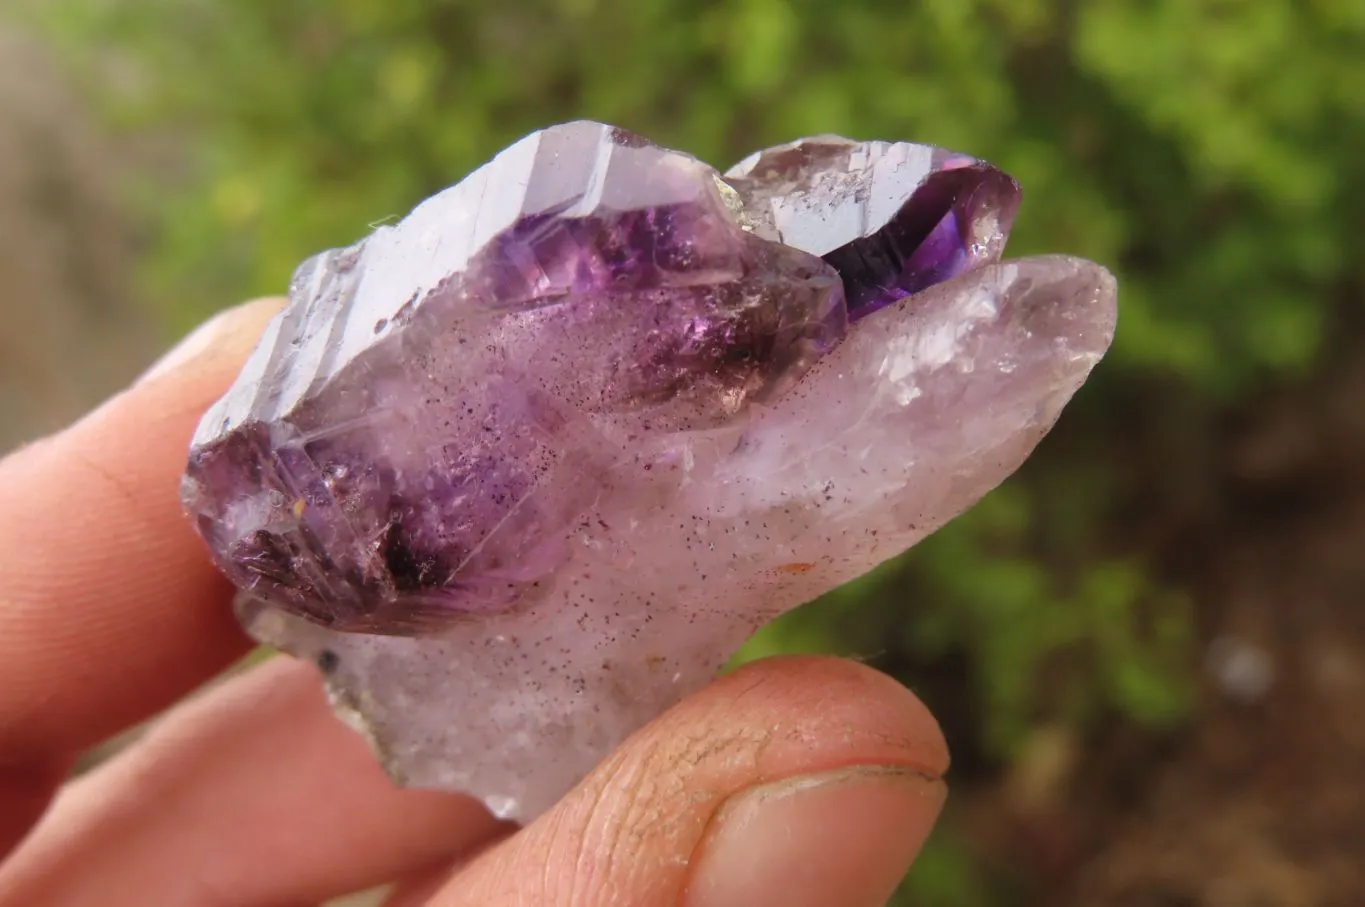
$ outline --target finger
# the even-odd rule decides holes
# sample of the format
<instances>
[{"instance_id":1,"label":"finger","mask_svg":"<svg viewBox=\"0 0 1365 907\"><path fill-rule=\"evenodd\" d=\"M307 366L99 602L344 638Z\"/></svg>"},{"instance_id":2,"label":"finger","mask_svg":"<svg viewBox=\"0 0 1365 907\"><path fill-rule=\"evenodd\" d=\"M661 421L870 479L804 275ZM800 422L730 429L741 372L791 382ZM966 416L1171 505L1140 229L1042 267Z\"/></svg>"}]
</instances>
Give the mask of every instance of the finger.
<instances>
[{"instance_id":1,"label":"finger","mask_svg":"<svg viewBox=\"0 0 1365 907\"><path fill-rule=\"evenodd\" d=\"M359 736L339 723L329 711L316 671L309 665L280 657L178 708L156 724L143 742L64 790L32 835L0 871L0 904L86 905L204 904L263 905L303 904L374 886L448 858L507 830L471 798L426 791L398 790L389 782Z\"/></svg>"},{"instance_id":2,"label":"finger","mask_svg":"<svg viewBox=\"0 0 1365 907\"><path fill-rule=\"evenodd\" d=\"M0 706L0 772L19 763L49 765L158 710L238 657L248 645L229 614L229 590L184 518L177 496L191 434L202 413L227 387L280 301L264 300L223 314L197 332L139 383L65 431L19 450L0 462Z\"/></svg>"},{"instance_id":3,"label":"finger","mask_svg":"<svg viewBox=\"0 0 1365 907\"><path fill-rule=\"evenodd\" d=\"M870 906L886 902L936 819L946 789L939 779L947 765L946 749L936 723L918 700L888 678L858 664L824 658L786 658L757 663L715 683L639 733L549 813L456 871L430 902L437 905L551 904L578 907L614 904L702 907L762 904Z\"/></svg>"}]
</instances>

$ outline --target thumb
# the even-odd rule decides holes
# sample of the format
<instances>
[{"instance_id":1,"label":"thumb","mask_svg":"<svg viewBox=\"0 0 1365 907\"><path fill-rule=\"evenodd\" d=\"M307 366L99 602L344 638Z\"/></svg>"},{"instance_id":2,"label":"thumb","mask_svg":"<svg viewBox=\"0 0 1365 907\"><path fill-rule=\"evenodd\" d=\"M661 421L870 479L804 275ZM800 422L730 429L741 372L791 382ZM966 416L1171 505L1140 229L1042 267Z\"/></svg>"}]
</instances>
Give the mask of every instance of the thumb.
<instances>
[{"instance_id":1,"label":"thumb","mask_svg":"<svg viewBox=\"0 0 1365 907\"><path fill-rule=\"evenodd\" d=\"M450 875L428 903L438 905L554 904L569 907L674 907L724 907L755 904L879 906L889 898L933 825L945 796L946 747L934 719L915 697L892 680L860 664L828 658L794 657L756 663L721 679L639 732L550 812Z\"/></svg>"}]
</instances>

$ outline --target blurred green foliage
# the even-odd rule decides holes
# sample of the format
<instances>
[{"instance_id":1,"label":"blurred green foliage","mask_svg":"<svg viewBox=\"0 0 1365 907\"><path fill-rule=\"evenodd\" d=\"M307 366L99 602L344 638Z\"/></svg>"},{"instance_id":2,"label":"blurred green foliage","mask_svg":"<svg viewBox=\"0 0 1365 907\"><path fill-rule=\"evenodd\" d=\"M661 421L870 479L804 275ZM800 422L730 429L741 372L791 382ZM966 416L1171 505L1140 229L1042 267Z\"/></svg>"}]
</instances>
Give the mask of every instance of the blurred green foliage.
<instances>
[{"instance_id":1,"label":"blurred green foliage","mask_svg":"<svg viewBox=\"0 0 1365 907\"><path fill-rule=\"evenodd\" d=\"M1119 266L1124 280L1124 325L1114 353L1119 365L1172 369L1208 388L1225 390L1262 367L1297 367L1310 359L1320 337L1323 296L1355 261L1365 186L1353 174L1365 139L1365 14L1357 0L1089 0L1060 4L1034 0L861 0L857 2L516 0L494 4L470 0L70 0L50 8L66 35L131 51L131 69L106 79L128 116L191 129L201 142L191 180L157 185L155 203L169 224L155 258L160 287L190 319L236 295L279 291L298 259L320 246L348 242L375 220L404 213L426 193L454 181L518 135L551 122L583 115L614 122L722 164L764 144L817 132L913 139L971 151L1015 173L1028 192L1014 251L1065 250Z\"/></svg>"},{"instance_id":2,"label":"blurred green foliage","mask_svg":"<svg viewBox=\"0 0 1365 907\"><path fill-rule=\"evenodd\" d=\"M192 138L187 166L140 188L157 226L147 268L152 290L177 328L242 295L280 292L297 261L322 247L344 244L460 177L516 137L548 123L584 116L614 122L723 166L759 146L820 132L937 143L987 158L1018 176L1027 193L1010 252L1067 251L1111 265L1120 275L1122 318L1113 353L1061 423L1068 443L1045 445L1042 461L904 559L765 630L743 654L836 649L883 661L914 682L917 667L954 652L965 660L984 752L1006 761L1037 721L1065 720L1083 728L1109 714L1158 725L1179 719L1187 699L1191 622L1187 601L1152 578L1142 551L1125 542L1110 502L1140 482L1163 482L1161 464L1123 464L1101 437L1125 430L1128 406L1176 412L1224 406L1261 384L1311 366L1336 305L1365 279L1359 247L1365 228L1365 5L1356 0L847 0L837 4L815 0L502 0L72 0L51 6L48 20L121 120ZM994 902L949 839L910 886L919 904L960 905ZM1135 404L1131 386L1157 387Z\"/></svg>"}]
</instances>

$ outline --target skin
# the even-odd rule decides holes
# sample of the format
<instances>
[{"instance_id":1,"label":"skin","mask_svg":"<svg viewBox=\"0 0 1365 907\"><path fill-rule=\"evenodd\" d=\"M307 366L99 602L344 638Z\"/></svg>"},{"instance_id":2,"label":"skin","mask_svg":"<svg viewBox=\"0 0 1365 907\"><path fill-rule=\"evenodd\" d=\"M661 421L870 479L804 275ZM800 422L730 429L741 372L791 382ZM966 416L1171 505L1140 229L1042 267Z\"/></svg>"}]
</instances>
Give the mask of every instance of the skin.
<instances>
[{"instance_id":1,"label":"skin","mask_svg":"<svg viewBox=\"0 0 1365 907\"><path fill-rule=\"evenodd\" d=\"M251 649L230 612L231 593L181 513L176 491L190 436L202 412L227 388L280 300L262 300L222 314L192 335L128 389L67 429L0 460L0 905L303 905L390 882L390 905L711 907L762 904L868 907L884 904L932 827L945 796L946 747L933 717L910 692L863 665L830 658L770 658L724 677L637 732L552 810L521 830L495 821L475 802L459 795L394 789L356 736L331 717L314 667L281 657L203 687ZM156 716L140 740L92 772L67 780L75 758L92 744Z\"/></svg>"}]
</instances>

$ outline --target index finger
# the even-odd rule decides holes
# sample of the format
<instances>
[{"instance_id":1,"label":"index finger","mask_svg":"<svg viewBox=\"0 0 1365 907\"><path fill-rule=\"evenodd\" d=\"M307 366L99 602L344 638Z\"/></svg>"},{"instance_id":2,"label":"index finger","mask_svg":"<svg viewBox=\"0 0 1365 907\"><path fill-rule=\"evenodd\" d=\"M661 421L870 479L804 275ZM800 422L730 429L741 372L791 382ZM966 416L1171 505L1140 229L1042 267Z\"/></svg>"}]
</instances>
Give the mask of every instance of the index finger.
<instances>
[{"instance_id":1,"label":"index finger","mask_svg":"<svg viewBox=\"0 0 1365 907\"><path fill-rule=\"evenodd\" d=\"M263 300L221 314L195 333L152 373L65 431L15 452L0 462L0 769L50 765L158 711L244 653L250 645L231 617L229 585L214 567L183 514L177 492L191 434L204 411L227 388L281 301Z\"/></svg>"}]
</instances>

